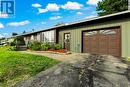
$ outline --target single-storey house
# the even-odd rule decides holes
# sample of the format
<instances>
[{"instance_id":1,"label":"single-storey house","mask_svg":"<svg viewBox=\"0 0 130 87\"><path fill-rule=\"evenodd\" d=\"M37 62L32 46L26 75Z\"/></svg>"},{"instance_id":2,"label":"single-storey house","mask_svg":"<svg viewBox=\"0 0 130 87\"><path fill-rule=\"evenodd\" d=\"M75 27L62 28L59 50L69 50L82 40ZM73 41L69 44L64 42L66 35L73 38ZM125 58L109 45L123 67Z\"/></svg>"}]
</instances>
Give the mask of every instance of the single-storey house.
<instances>
[{"instance_id":1,"label":"single-storey house","mask_svg":"<svg viewBox=\"0 0 130 87\"><path fill-rule=\"evenodd\" d=\"M27 45L29 41L35 41L44 42L48 42L57 43L57 38L56 40L57 36L56 37L57 33L57 30L55 29L59 26L54 26L56 27L51 28L38 31L29 33L26 33L21 35L17 35L17 37L22 36L24 37L25 44Z\"/></svg>"},{"instance_id":2,"label":"single-storey house","mask_svg":"<svg viewBox=\"0 0 130 87\"><path fill-rule=\"evenodd\" d=\"M130 57L130 11L123 11L125 12L121 12L104 16L92 18L82 21L80 21L72 23L65 25L55 27L47 29L47 30L40 31L28 34L23 35L26 36L25 40L29 40L33 37L34 41L36 38L36 40L43 41L48 40L53 42L60 43L64 46L63 47L73 52L85 53L102 54L106 54L115 56L126 57Z\"/></svg>"}]
</instances>

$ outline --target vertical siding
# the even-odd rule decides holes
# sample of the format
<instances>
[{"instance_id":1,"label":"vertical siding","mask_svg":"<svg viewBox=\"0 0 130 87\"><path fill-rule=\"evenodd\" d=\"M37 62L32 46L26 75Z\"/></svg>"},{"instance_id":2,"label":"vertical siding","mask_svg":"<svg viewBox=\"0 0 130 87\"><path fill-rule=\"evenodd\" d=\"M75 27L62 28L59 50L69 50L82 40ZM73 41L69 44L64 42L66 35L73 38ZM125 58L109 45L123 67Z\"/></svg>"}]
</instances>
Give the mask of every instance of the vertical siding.
<instances>
[{"instance_id":1,"label":"vertical siding","mask_svg":"<svg viewBox=\"0 0 130 87\"><path fill-rule=\"evenodd\" d=\"M122 20L118 21L120 20L116 21L118 20L114 21L111 21L109 22L91 25L85 26L87 27L83 26L85 27L80 27L67 29L63 29L59 31L59 42L63 44L61 45L64 45L64 33L70 32L71 36L71 42L70 46L71 46L70 50L73 52L82 52L82 31L85 30L99 29L108 27L121 26L122 32L121 39L122 37L122 48L121 46L122 50L122 57L127 57L129 56L130 58L130 19L126 19L128 20Z\"/></svg>"},{"instance_id":2,"label":"vertical siding","mask_svg":"<svg viewBox=\"0 0 130 87\"><path fill-rule=\"evenodd\" d=\"M130 57L130 21L126 22L124 22L124 24L122 26L122 56L125 57Z\"/></svg>"},{"instance_id":3,"label":"vertical siding","mask_svg":"<svg viewBox=\"0 0 130 87\"><path fill-rule=\"evenodd\" d=\"M126 23L126 32L125 36L128 36L126 38L126 42L124 42L124 46L125 45L127 50L125 51L127 51L126 54L127 52L126 56L127 54L129 58L130 56L130 21Z\"/></svg>"},{"instance_id":4,"label":"vertical siding","mask_svg":"<svg viewBox=\"0 0 130 87\"><path fill-rule=\"evenodd\" d=\"M127 29L128 31L127 26L126 24L123 24L121 32L122 32L122 39L121 37L122 44L121 42L122 46L121 49L122 47L122 55L127 55L128 54L127 51L128 53L127 45L128 41L127 38L128 40L127 36L128 38L127 33ZM125 29L125 30L124 31L124 29Z\"/></svg>"},{"instance_id":5,"label":"vertical siding","mask_svg":"<svg viewBox=\"0 0 130 87\"><path fill-rule=\"evenodd\" d=\"M37 41L40 41L40 33L37 33Z\"/></svg>"},{"instance_id":6,"label":"vertical siding","mask_svg":"<svg viewBox=\"0 0 130 87\"><path fill-rule=\"evenodd\" d=\"M127 32L128 30L127 34L128 36L127 37L128 41L127 48L128 46L127 50L128 49L127 53L129 54L127 54L129 58L130 56L130 22L128 22L127 25Z\"/></svg>"},{"instance_id":7,"label":"vertical siding","mask_svg":"<svg viewBox=\"0 0 130 87\"><path fill-rule=\"evenodd\" d=\"M54 43L56 43L56 30L54 30Z\"/></svg>"}]
</instances>

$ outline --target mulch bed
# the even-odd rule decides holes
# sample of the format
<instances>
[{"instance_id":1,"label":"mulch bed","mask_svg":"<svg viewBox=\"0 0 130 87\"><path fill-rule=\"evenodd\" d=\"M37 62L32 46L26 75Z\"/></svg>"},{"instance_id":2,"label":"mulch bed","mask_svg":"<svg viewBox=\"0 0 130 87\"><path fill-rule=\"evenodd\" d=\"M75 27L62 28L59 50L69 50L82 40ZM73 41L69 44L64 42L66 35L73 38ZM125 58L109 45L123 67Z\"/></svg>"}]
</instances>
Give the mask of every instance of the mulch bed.
<instances>
[{"instance_id":1,"label":"mulch bed","mask_svg":"<svg viewBox=\"0 0 130 87\"><path fill-rule=\"evenodd\" d=\"M46 51L34 51L37 53L58 53L62 54L67 53L67 50L65 49L56 50L52 49L50 49ZM29 50L27 51L32 51L33 53L33 50Z\"/></svg>"},{"instance_id":2,"label":"mulch bed","mask_svg":"<svg viewBox=\"0 0 130 87\"><path fill-rule=\"evenodd\" d=\"M65 53L68 52L64 49L56 50L50 49L47 51L57 52L61 53Z\"/></svg>"}]
</instances>

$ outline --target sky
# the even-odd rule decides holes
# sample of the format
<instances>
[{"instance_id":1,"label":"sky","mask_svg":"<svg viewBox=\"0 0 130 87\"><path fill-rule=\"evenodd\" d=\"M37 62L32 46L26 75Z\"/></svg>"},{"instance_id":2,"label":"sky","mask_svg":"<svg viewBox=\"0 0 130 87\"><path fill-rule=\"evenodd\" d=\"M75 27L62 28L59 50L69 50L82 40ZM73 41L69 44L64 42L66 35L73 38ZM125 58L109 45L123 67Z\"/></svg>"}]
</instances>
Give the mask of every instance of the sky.
<instances>
[{"instance_id":1,"label":"sky","mask_svg":"<svg viewBox=\"0 0 130 87\"><path fill-rule=\"evenodd\" d=\"M62 23L60 22L67 23L71 23L76 21L83 20L93 17L96 17L97 15L96 9L97 3L98 1L102 1L100 0L15 0L15 13L14 17L11 17L7 14L0 14L0 38L3 37L9 37L14 32L20 34L24 32L22 31L31 32L32 32L33 28L35 32L36 31L46 29L50 27L52 27L58 23Z\"/></svg>"}]
</instances>

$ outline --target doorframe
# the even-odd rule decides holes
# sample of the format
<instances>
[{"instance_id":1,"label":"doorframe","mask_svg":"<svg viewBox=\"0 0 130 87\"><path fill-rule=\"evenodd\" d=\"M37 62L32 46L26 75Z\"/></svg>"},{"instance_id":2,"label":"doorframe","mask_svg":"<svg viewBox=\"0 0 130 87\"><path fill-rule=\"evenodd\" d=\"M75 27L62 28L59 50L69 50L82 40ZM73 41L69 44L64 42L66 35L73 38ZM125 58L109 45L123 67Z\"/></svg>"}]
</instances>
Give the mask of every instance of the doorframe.
<instances>
[{"instance_id":1,"label":"doorframe","mask_svg":"<svg viewBox=\"0 0 130 87\"><path fill-rule=\"evenodd\" d=\"M82 39L81 43L82 47L81 45L81 51L83 54L83 35L84 37L83 33L86 32L100 30L104 30L114 28L119 28L120 32L120 38L119 36L120 42L120 52L119 57L123 56L122 55L122 26L120 24L119 26L115 26L102 28L90 29L86 30L82 30L81 32L82 36L81 34L81 41Z\"/></svg>"},{"instance_id":2,"label":"doorframe","mask_svg":"<svg viewBox=\"0 0 130 87\"><path fill-rule=\"evenodd\" d=\"M63 37L64 41L63 39L64 45L64 50L65 48L65 41L64 43L65 38L65 34L69 34L70 34L70 45L71 45L71 33L69 32L65 32L67 33L64 33L64 39ZM71 48L72 47L70 47L70 48Z\"/></svg>"}]
</instances>

